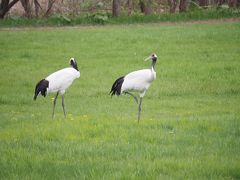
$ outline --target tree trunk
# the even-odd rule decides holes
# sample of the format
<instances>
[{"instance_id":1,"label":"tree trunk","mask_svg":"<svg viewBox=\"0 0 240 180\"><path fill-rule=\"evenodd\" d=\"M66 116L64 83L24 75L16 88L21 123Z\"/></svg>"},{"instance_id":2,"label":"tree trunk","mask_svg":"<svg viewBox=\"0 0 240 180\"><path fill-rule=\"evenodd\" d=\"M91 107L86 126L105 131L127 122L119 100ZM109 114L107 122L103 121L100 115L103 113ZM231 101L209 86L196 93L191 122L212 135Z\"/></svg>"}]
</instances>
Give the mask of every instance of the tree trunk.
<instances>
[{"instance_id":1,"label":"tree trunk","mask_svg":"<svg viewBox=\"0 0 240 180\"><path fill-rule=\"evenodd\" d=\"M120 15L120 0L113 0L112 7L112 16L116 17Z\"/></svg>"},{"instance_id":2,"label":"tree trunk","mask_svg":"<svg viewBox=\"0 0 240 180\"><path fill-rule=\"evenodd\" d=\"M186 12L187 10L188 1L186 0L180 0L179 10L180 14L182 12Z\"/></svg>"},{"instance_id":3,"label":"tree trunk","mask_svg":"<svg viewBox=\"0 0 240 180\"><path fill-rule=\"evenodd\" d=\"M225 0L215 0L215 3L217 6L218 7L222 6L225 2Z\"/></svg>"},{"instance_id":4,"label":"tree trunk","mask_svg":"<svg viewBox=\"0 0 240 180\"><path fill-rule=\"evenodd\" d=\"M146 0L146 4L144 0L140 0L139 3L140 8L141 12L145 14L145 15L149 15L152 14L152 0Z\"/></svg>"},{"instance_id":5,"label":"tree trunk","mask_svg":"<svg viewBox=\"0 0 240 180\"><path fill-rule=\"evenodd\" d=\"M128 15L129 17L132 13L133 7L133 1L131 0L127 0L126 4L128 9Z\"/></svg>"},{"instance_id":6,"label":"tree trunk","mask_svg":"<svg viewBox=\"0 0 240 180\"><path fill-rule=\"evenodd\" d=\"M55 2L55 0L48 0L48 7L46 13L45 12L44 17L48 17L50 15L52 7Z\"/></svg>"},{"instance_id":7,"label":"tree trunk","mask_svg":"<svg viewBox=\"0 0 240 180\"><path fill-rule=\"evenodd\" d=\"M147 1L146 5L147 3L146 8L145 14L148 15L152 14L152 0L147 0Z\"/></svg>"},{"instance_id":8,"label":"tree trunk","mask_svg":"<svg viewBox=\"0 0 240 180\"><path fill-rule=\"evenodd\" d=\"M236 8L238 3L237 0L229 0L228 2L228 6L231 8Z\"/></svg>"},{"instance_id":9,"label":"tree trunk","mask_svg":"<svg viewBox=\"0 0 240 180\"><path fill-rule=\"evenodd\" d=\"M34 0L35 12L35 16L38 17L39 17L39 7L41 10L41 7L38 1L39 0Z\"/></svg>"},{"instance_id":10,"label":"tree trunk","mask_svg":"<svg viewBox=\"0 0 240 180\"><path fill-rule=\"evenodd\" d=\"M32 16L31 6L29 0L20 0L21 3L23 7L25 12L25 16L29 18Z\"/></svg>"},{"instance_id":11,"label":"tree trunk","mask_svg":"<svg viewBox=\"0 0 240 180\"><path fill-rule=\"evenodd\" d=\"M146 10L145 3L142 1L144 0L140 0L139 3L141 13L145 13L145 8Z\"/></svg>"},{"instance_id":12,"label":"tree trunk","mask_svg":"<svg viewBox=\"0 0 240 180\"><path fill-rule=\"evenodd\" d=\"M168 3L170 8L169 12L170 10L170 13L175 13L177 5L177 0L168 0Z\"/></svg>"},{"instance_id":13,"label":"tree trunk","mask_svg":"<svg viewBox=\"0 0 240 180\"><path fill-rule=\"evenodd\" d=\"M208 0L199 0L199 6L203 7L207 7L208 5Z\"/></svg>"},{"instance_id":14,"label":"tree trunk","mask_svg":"<svg viewBox=\"0 0 240 180\"><path fill-rule=\"evenodd\" d=\"M20 0L14 0L10 2L8 1L10 0L1 0L0 7L0 19L3 19L6 14L13 6L14 5Z\"/></svg>"}]
</instances>

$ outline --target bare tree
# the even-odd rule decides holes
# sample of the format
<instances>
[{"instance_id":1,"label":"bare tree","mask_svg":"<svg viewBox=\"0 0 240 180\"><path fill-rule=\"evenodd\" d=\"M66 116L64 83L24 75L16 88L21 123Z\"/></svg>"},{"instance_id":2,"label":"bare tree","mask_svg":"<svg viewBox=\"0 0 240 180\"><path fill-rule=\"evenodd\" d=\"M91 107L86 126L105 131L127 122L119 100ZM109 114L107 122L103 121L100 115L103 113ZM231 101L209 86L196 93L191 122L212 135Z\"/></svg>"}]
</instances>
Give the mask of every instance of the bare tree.
<instances>
[{"instance_id":1,"label":"bare tree","mask_svg":"<svg viewBox=\"0 0 240 180\"><path fill-rule=\"evenodd\" d=\"M215 5L218 7L222 6L225 2L227 0L214 0Z\"/></svg>"},{"instance_id":2,"label":"bare tree","mask_svg":"<svg viewBox=\"0 0 240 180\"><path fill-rule=\"evenodd\" d=\"M199 6L203 7L207 7L208 5L208 0L199 0Z\"/></svg>"},{"instance_id":3,"label":"bare tree","mask_svg":"<svg viewBox=\"0 0 240 180\"><path fill-rule=\"evenodd\" d=\"M42 9L40 3L39 4L38 0L34 0L35 14L36 17L39 17L39 8Z\"/></svg>"},{"instance_id":4,"label":"bare tree","mask_svg":"<svg viewBox=\"0 0 240 180\"><path fill-rule=\"evenodd\" d=\"M113 0L112 5L112 14L115 18L116 17L120 15L120 0Z\"/></svg>"},{"instance_id":5,"label":"bare tree","mask_svg":"<svg viewBox=\"0 0 240 180\"><path fill-rule=\"evenodd\" d=\"M144 1L145 0L140 0L139 3L140 8L141 12L145 14L145 15L149 15L152 14L152 0L148 0Z\"/></svg>"},{"instance_id":6,"label":"bare tree","mask_svg":"<svg viewBox=\"0 0 240 180\"><path fill-rule=\"evenodd\" d=\"M52 7L55 2L55 0L48 0L48 6L46 11L44 15L44 17L46 17L50 15L52 8Z\"/></svg>"},{"instance_id":7,"label":"bare tree","mask_svg":"<svg viewBox=\"0 0 240 180\"><path fill-rule=\"evenodd\" d=\"M182 12L186 12L187 10L188 0L180 0L179 9L180 14Z\"/></svg>"},{"instance_id":8,"label":"bare tree","mask_svg":"<svg viewBox=\"0 0 240 180\"><path fill-rule=\"evenodd\" d=\"M23 7L25 12L25 16L29 18L32 16L31 4L29 0L20 0L21 3Z\"/></svg>"},{"instance_id":9,"label":"bare tree","mask_svg":"<svg viewBox=\"0 0 240 180\"><path fill-rule=\"evenodd\" d=\"M236 0L229 0L228 2L228 6L231 8L236 8L238 3L238 1Z\"/></svg>"},{"instance_id":10,"label":"bare tree","mask_svg":"<svg viewBox=\"0 0 240 180\"><path fill-rule=\"evenodd\" d=\"M128 15L129 17L132 13L133 7L133 1L131 0L127 0L126 5L126 6L128 9Z\"/></svg>"},{"instance_id":11,"label":"bare tree","mask_svg":"<svg viewBox=\"0 0 240 180\"><path fill-rule=\"evenodd\" d=\"M14 1L6 0L1 0L0 7L0 18L3 19L6 14L14 5L15 4L20 0L12 0Z\"/></svg>"},{"instance_id":12,"label":"bare tree","mask_svg":"<svg viewBox=\"0 0 240 180\"><path fill-rule=\"evenodd\" d=\"M177 5L177 0L168 0L168 4L170 8L170 10L169 8L170 13L175 13Z\"/></svg>"}]
</instances>

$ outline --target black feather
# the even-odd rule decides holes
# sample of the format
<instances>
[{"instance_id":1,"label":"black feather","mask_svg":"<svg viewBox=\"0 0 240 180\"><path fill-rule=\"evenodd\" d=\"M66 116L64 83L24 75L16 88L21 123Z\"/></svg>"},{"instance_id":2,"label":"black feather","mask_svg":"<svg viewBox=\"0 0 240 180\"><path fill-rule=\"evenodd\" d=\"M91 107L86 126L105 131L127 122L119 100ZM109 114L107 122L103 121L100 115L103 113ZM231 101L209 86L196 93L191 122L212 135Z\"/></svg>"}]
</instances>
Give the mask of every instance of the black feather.
<instances>
[{"instance_id":1,"label":"black feather","mask_svg":"<svg viewBox=\"0 0 240 180\"><path fill-rule=\"evenodd\" d=\"M115 95L119 96L121 93L121 88L124 81L124 76L123 76L119 78L113 83L111 90L109 94L111 94L111 96Z\"/></svg>"},{"instance_id":2,"label":"black feather","mask_svg":"<svg viewBox=\"0 0 240 180\"><path fill-rule=\"evenodd\" d=\"M35 94L33 99L36 100L36 99L40 92L41 92L41 95L45 97L46 95L47 88L49 87L49 81L44 79L43 79L39 81L36 86L35 90Z\"/></svg>"}]
</instances>

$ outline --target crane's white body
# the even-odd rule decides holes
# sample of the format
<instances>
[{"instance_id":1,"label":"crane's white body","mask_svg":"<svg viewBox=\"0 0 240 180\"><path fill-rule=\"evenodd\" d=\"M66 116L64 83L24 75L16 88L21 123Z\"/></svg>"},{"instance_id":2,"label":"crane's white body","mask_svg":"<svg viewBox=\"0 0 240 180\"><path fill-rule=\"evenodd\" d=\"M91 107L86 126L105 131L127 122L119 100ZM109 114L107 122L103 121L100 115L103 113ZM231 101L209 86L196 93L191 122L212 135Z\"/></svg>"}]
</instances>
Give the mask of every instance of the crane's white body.
<instances>
[{"instance_id":1,"label":"crane's white body","mask_svg":"<svg viewBox=\"0 0 240 180\"><path fill-rule=\"evenodd\" d=\"M46 78L39 81L36 86L34 95L33 100L36 100L39 94L40 94L45 97L49 93L56 93L56 95L53 102L53 108L52 119L54 116L56 101L59 93L60 93L62 97L62 105L65 118L66 116L66 115L64 103L64 94L67 88L72 84L75 79L80 77L80 72L79 72L76 60L73 58L71 58L69 62L69 63L71 66L72 67L62 69L55 72L51 74L47 77Z\"/></svg>"},{"instance_id":2,"label":"crane's white body","mask_svg":"<svg viewBox=\"0 0 240 180\"><path fill-rule=\"evenodd\" d=\"M153 54L146 59L144 60L150 60L152 61L152 65L151 69L146 69L135 71L130 73L125 76L119 77L113 84L110 92L111 96L116 95L118 96L122 94L127 94L132 96L135 100L138 105L138 122L139 124L141 108L142 100L146 92L150 86L153 80L154 81L156 78L155 66L157 59L157 55L153 53ZM131 91L135 91L139 93L140 98L140 102L138 104L138 99L135 95L131 93Z\"/></svg>"},{"instance_id":3,"label":"crane's white body","mask_svg":"<svg viewBox=\"0 0 240 180\"><path fill-rule=\"evenodd\" d=\"M51 93L58 92L61 94L64 94L66 89L70 86L75 79L80 77L80 72L75 69L71 67L67 68L65 68L55 72L51 74L47 77L45 79L49 81L49 86L47 90L47 93Z\"/></svg>"},{"instance_id":4,"label":"crane's white body","mask_svg":"<svg viewBox=\"0 0 240 180\"><path fill-rule=\"evenodd\" d=\"M145 69L132 72L128 74L124 77L124 80L122 85L121 92L122 93L130 91L136 91L140 93L140 97L143 97L146 91L150 86L152 81L156 79L156 73L154 69L152 68L150 69Z\"/></svg>"}]
</instances>

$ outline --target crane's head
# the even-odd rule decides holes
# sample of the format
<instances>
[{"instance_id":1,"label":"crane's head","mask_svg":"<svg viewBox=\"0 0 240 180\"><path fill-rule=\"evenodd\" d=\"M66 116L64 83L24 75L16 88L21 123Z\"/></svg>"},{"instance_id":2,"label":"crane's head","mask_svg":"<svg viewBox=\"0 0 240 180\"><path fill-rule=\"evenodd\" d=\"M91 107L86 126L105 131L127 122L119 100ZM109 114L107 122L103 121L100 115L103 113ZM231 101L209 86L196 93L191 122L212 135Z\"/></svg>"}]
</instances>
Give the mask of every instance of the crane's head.
<instances>
[{"instance_id":1,"label":"crane's head","mask_svg":"<svg viewBox=\"0 0 240 180\"><path fill-rule=\"evenodd\" d=\"M76 58L70 58L69 64L75 69L78 71L79 71L78 68L77 63L75 59Z\"/></svg>"},{"instance_id":2,"label":"crane's head","mask_svg":"<svg viewBox=\"0 0 240 180\"><path fill-rule=\"evenodd\" d=\"M157 55L154 53L152 53L149 57L145 59L145 61L149 60L153 60L151 61L155 62L157 61Z\"/></svg>"}]
</instances>

